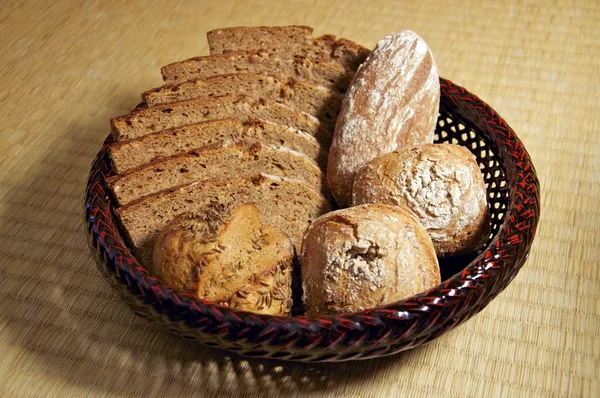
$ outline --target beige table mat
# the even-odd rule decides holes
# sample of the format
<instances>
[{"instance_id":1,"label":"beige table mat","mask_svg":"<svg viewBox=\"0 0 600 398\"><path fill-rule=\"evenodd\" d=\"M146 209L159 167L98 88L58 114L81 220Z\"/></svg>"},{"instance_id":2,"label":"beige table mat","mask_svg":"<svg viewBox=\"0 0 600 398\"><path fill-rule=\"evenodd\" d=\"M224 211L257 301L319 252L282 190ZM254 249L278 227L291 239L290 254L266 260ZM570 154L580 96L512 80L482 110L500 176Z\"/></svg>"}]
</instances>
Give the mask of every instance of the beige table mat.
<instances>
[{"instance_id":1,"label":"beige table mat","mask_svg":"<svg viewBox=\"0 0 600 398\"><path fill-rule=\"evenodd\" d=\"M362 2L345 0L113 2L109 1L4 1L0 3L0 312L0 396L297 396L373 397L388 396L430 397L479 396L599 396L600 370L600 5L593 1L444 1ZM441 75L473 91L494 107L513 126L532 156L542 184L542 218L529 260L514 282L478 316L425 347L384 359L338 364L307 365L261 360L248 360L183 340L155 328L130 313L96 271L89 254L82 224L84 186L89 165L109 130L109 118L126 112L138 102L140 92L160 84L159 67L169 62L207 53L205 32L214 28L246 24L312 24L317 34L332 33L371 47L387 32L409 28L423 36L433 49Z\"/></svg>"}]
</instances>

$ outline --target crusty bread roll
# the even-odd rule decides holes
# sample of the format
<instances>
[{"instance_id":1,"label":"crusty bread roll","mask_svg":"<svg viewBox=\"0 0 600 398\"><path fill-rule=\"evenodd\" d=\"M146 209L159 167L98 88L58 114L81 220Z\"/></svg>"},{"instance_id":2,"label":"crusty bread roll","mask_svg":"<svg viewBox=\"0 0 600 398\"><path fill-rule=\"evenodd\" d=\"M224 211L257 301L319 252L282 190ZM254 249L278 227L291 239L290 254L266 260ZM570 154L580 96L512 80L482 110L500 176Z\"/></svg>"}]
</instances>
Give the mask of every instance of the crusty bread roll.
<instances>
[{"instance_id":1,"label":"crusty bread roll","mask_svg":"<svg viewBox=\"0 0 600 398\"><path fill-rule=\"evenodd\" d=\"M253 204L247 203L231 208L214 202L198 213L188 213L173 220L162 232L156 243L151 272L175 289L236 309L274 315L285 315L291 310L291 273L294 250L291 240L271 226L260 224L258 208Z\"/></svg>"},{"instance_id":2,"label":"crusty bread roll","mask_svg":"<svg viewBox=\"0 0 600 398\"><path fill-rule=\"evenodd\" d=\"M487 195L484 181L475 157L469 150L462 146L449 144L429 144L402 149L379 157L366 164L355 180L353 190L353 205L369 203L383 203L403 206L410 210L427 230L432 240L438 255L442 257L475 251L485 243L490 233L490 225L486 199Z\"/></svg>"},{"instance_id":3,"label":"crusty bread roll","mask_svg":"<svg viewBox=\"0 0 600 398\"><path fill-rule=\"evenodd\" d=\"M344 209L328 213L314 220L304 235L300 259L304 302L307 315L311 316L356 311L375 307L408 297L426 290L440 283L440 272L433 245L426 231L407 210L397 206L371 204Z\"/></svg>"},{"instance_id":4,"label":"crusty bread roll","mask_svg":"<svg viewBox=\"0 0 600 398\"><path fill-rule=\"evenodd\" d=\"M339 205L344 208L350 205L353 179L365 163L376 157L393 151L400 147L432 142L439 110L440 89L438 72L434 59L425 41L412 31L401 31L387 36L381 40L355 75L351 83L339 114L329 155L327 174L329 186Z\"/></svg>"}]
</instances>

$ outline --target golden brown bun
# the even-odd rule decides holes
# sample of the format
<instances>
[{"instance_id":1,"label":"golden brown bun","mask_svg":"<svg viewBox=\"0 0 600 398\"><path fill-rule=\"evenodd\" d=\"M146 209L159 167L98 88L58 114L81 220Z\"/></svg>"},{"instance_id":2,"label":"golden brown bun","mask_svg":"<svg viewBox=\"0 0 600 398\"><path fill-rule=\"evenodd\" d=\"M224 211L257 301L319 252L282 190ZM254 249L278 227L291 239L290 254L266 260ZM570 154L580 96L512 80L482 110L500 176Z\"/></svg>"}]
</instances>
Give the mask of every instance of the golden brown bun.
<instances>
[{"instance_id":1,"label":"golden brown bun","mask_svg":"<svg viewBox=\"0 0 600 398\"><path fill-rule=\"evenodd\" d=\"M439 109L440 90L439 79L436 65L430 50L422 38L410 31L401 31L387 36L379 42L377 46L354 76L342 105L337 121L329 154L327 177L330 188L339 205L344 208L350 205L352 192L352 184L356 175L367 162L380 155L391 152L401 147L433 142L433 137Z\"/></svg>"},{"instance_id":2,"label":"golden brown bun","mask_svg":"<svg viewBox=\"0 0 600 398\"><path fill-rule=\"evenodd\" d=\"M367 164L355 179L353 191L353 204L380 203L403 206L410 210L427 230L439 256L447 256L475 251L485 243L490 233L490 221L487 209L487 195L484 180L474 156L465 147L449 144L429 144L402 149L379 157Z\"/></svg>"},{"instance_id":3,"label":"golden brown bun","mask_svg":"<svg viewBox=\"0 0 600 398\"><path fill-rule=\"evenodd\" d=\"M242 310L274 315L284 315L290 312L291 305L291 273L294 250L290 239L269 225L260 225L258 208L253 204L241 204L232 209L214 202L202 211L181 216L172 221L162 232L155 246L152 271L159 278L176 289L219 304Z\"/></svg>"},{"instance_id":4,"label":"golden brown bun","mask_svg":"<svg viewBox=\"0 0 600 398\"><path fill-rule=\"evenodd\" d=\"M424 291L440 283L440 272L433 245L425 229L405 209L395 206L373 204L349 208L328 213L314 220L304 235L300 259L305 309L309 316L355 311L375 307L399 300Z\"/></svg>"}]
</instances>

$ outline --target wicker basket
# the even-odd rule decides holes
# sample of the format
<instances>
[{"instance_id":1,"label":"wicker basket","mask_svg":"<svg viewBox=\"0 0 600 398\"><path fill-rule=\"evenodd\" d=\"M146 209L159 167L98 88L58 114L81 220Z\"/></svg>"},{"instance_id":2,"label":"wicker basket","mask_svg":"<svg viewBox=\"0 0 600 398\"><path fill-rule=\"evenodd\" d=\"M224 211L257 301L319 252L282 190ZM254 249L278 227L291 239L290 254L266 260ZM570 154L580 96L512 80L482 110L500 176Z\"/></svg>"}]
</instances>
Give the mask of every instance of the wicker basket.
<instances>
[{"instance_id":1,"label":"wicker basket","mask_svg":"<svg viewBox=\"0 0 600 398\"><path fill-rule=\"evenodd\" d=\"M465 146L477 157L486 182L492 222L492 232L486 248L475 257L458 259L442 264L443 283L426 292L386 306L361 312L326 316L320 318L267 316L232 310L174 291L149 274L134 258L125 244L113 217L104 179L112 173L106 158L106 144L100 151L92 166L87 188L85 218L89 241L100 271L137 314L186 338L198 340L207 345L224 348L246 356L274 358L297 361L337 361L377 357L392 354L427 343L479 312L511 282L527 258L539 218L539 188L537 176L528 154L514 132L498 114L478 98L447 80L441 79L440 115L435 138L437 142L451 142Z\"/></svg>"}]
</instances>

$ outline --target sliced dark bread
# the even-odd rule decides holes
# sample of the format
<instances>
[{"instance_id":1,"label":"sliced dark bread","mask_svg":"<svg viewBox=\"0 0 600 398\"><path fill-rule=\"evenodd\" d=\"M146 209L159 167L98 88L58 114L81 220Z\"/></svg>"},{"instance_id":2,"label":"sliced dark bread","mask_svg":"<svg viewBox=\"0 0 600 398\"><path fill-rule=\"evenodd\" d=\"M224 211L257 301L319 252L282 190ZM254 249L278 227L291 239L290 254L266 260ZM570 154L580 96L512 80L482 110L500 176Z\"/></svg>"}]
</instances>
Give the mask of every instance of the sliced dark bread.
<instances>
[{"instance_id":1,"label":"sliced dark bread","mask_svg":"<svg viewBox=\"0 0 600 398\"><path fill-rule=\"evenodd\" d=\"M171 128L180 127L204 121L226 118L234 118L244 121L251 119L264 120L296 128L304 131L314 136L325 148L329 148L333 131L313 116L293 109L285 105L269 100L253 100L240 96L224 96L222 97L209 97L179 102L148 108L136 108L128 114L111 119L111 127L114 138L118 141L128 139L133 139Z\"/></svg>"},{"instance_id":2,"label":"sliced dark bread","mask_svg":"<svg viewBox=\"0 0 600 398\"><path fill-rule=\"evenodd\" d=\"M121 224L134 253L143 265L148 266L151 262L154 244L161 230L174 218L184 213L201 209L211 202L216 202L226 204L255 203L259 209L262 221L273 226L290 237L297 250L299 250L303 233L313 219L332 210L331 206L325 197L301 181L267 176L260 176L255 178L225 180L194 183L148 197L117 209L115 213Z\"/></svg>"},{"instance_id":3,"label":"sliced dark bread","mask_svg":"<svg viewBox=\"0 0 600 398\"><path fill-rule=\"evenodd\" d=\"M324 176L316 163L303 154L287 149L279 149L266 146L257 143L250 145L242 143L235 144L183 154L147 164L122 175L113 176L106 179L107 185L119 205L125 205L142 197L151 195L164 190L183 185L196 181L201 181L247 177L264 173L282 177L294 178L304 182L327 197L331 197L328 191Z\"/></svg>"},{"instance_id":4,"label":"sliced dark bread","mask_svg":"<svg viewBox=\"0 0 600 398\"><path fill-rule=\"evenodd\" d=\"M314 61L301 56L287 57L283 54L264 51L237 51L221 54L196 57L164 66L161 70L164 81L169 84L177 84L192 80L202 79L218 75L238 73L248 73L273 74L285 80L292 78L303 81L307 81L336 91L341 93L345 93L353 76L353 72L349 71L337 64L324 61Z\"/></svg>"},{"instance_id":5,"label":"sliced dark bread","mask_svg":"<svg viewBox=\"0 0 600 398\"><path fill-rule=\"evenodd\" d=\"M149 107L197 98L230 95L245 95L249 98L258 99L262 98L272 100L289 106L294 109L307 113L316 117L329 127L334 129L343 98L341 94L317 85L292 79L286 82L269 75L239 73L239 74L220 75L186 82L175 85L166 85L143 93L143 99Z\"/></svg>"},{"instance_id":6,"label":"sliced dark bread","mask_svg":"<svg viewBox=\"0 0 600 398\"><path fill-rule=\"evenodd\" d=\"M235 119L217 119L163 131L134 139L116 142L107 149L112 162L112 167L116 174L122 174L132 169L153 161L210 146L221 146L243 140L249 143L260 142L270 146L285 148L302 153L314 160L325 171L328 153L313 136L298 129L267 122L253 120L243 123Z\"/></svg>"},{"instance_id":7,"label":"sliced dark bread","mask_svg":"<svg viewBox=\"0 0 600 398\"><path fill-rule=\"evenodd\" d=\"M311 60L324 60L331 63L337 63L347 70L356 71L369 54L369 50L349 40L338 38L332 35L325 35L314 39L312 28L304 26L262 26L258 27L234 27L214 30L206 33L211 54L220 54L232 51L243 51L262 50L277 53L281 53L287 56L301 56Z\"/></svg>"}]
</instances>

